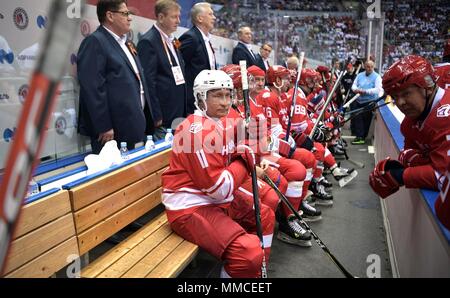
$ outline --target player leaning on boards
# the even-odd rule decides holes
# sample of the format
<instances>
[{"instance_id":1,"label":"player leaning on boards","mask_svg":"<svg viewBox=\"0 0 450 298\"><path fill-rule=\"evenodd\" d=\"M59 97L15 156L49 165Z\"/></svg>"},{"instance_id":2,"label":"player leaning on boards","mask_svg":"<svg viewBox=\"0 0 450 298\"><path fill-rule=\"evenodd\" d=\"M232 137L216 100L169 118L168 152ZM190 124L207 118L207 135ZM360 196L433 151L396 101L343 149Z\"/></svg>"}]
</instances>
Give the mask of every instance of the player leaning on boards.
<instances>
[{"instance_id":1,"label":"player leaning on boards","mask_svg":"<svg viewBox=\"0 0 450 298\"><path fill-rule=\"evenodd\" d=\"M450 133L450 90L444 90L437 85L433 67L427 60L419 56L411 55L405 57L391 66L383 77L383 88L394 100L399 109L406 115L401 125L401 131L405 138L404 148L400 153L397 161L388 157L378 163L370 175L369 181L372 188L380 197L385 198L394 193L403 185L408 188L427 188L437 190L441 187L449 160L447 154L450 149L450 141L446 138Z\"/></svg>"}]
</instances>

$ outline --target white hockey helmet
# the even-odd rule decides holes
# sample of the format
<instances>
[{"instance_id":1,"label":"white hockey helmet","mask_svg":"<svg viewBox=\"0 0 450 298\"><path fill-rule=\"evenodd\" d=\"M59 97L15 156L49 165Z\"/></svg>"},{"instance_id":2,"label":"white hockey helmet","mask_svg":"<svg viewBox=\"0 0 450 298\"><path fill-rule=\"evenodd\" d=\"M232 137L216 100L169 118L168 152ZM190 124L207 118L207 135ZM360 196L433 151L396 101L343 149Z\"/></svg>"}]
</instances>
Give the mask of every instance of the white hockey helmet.
<instances>
[{"instance_id":1,"label":"white hockey helmet","mask_svg":"<svg viewBox=\"0 0 450 298\"><path fill-rule=\"evenodd\" d=\"M193 92L195 100L195 106L200 110L205 111L206 107L207 92L211 90L222 89L229 89L231 92L233 89L233 84L232 80L224 71L220 70L202 70L197 76L194 81ZM201 101L205 108L205 109L202 109L198 106Z\"/></svg>"}]
</instances>

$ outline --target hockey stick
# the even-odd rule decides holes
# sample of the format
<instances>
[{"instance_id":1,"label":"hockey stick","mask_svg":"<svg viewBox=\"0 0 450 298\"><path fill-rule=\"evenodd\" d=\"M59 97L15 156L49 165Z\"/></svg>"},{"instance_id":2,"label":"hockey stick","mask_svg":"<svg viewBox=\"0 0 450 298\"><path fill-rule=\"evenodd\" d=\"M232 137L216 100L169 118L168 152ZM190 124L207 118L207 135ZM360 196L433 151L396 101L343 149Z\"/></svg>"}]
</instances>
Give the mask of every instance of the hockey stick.
<instances>
[{"instance_id":1,"label":"hockey stick","mask_svg":"<svg viewBox=\"0 0 450 298\"><path fill-rule=\"evenodd\" d=\"M353 111L351 117L350 117L343 122L342 124L344 124L351 120L357 116L363 113L367 112L371 112L376 110L391 103L392 102L389 102L378 105L373 106L375 107L370 107L368 110L367 107L364 107Z\"/></svg>"},{"instance_id":2,"label":"hockey stick","mask_svg":"<svg viewBox=\"0 0 450 298\"><path fill-rule=\"evenodd\" d=\"M5 170L0 189L0 269L2 274L5 267L5 261L19 216L23 200L27 193L28 185L34 170L39 162L39 155L46 136L47 125L55 103L55 99L59 86L59 82L68 64L68 57L74 43L74 37L79 25L80 18L69 19L67 13L69 4L65 1L53 0L51 3L48 18L50 22L42 43L41 52L31 79L29 91L19 118L17 132L8 154ZM84 9L84 1L80 1L80 7Z\"/></svg>"},{"instance_id":3,"label":"hockey stick","mask_svg":"<svg viewBox=\"0 0 450 298\"><path fill-rule=\"evenodd\" d=\"M336 81L333 87L331 92L329 93L326 101L310 133L309 136L312 140L315 131L325 112L327 107L331 100L333 95L340 83L340 82L345 74L346 74L346 71L342 72Z\"/></svg>"},{"instance_id":4,"label":"hockey stick","mask_svg":"<svg viewBox=\"0 0 450 298\"><path fill-rule=\"evenodd\" d=\"M362 95L358 93L359 94L357 94L348 101L348 102L344 104L342 108L344 109L348 108L351 104L352 103L358 98Z\"/></svg>"},{"instance_id":5,"label":"hockey stick","mask_svg":"<svg viewBox=\"0 0 450 298\"><path fill-rule=\"evenodd\" d=\"M311 234L318 245L331 259L334 263L344 275L345 277L350 278L355 278L355 276L348 272L345 268L330 251L323 241L318 237L316 233L312 231L308 224L302 218L282 192L278 188L272 180L265 174L263 176L265 181L275 190L281 199L296 217L304 226L307 231Z\"/></svg>"},{"instance_id":6,"label":"hockey stick","mask_svg":"<svg viewBox=\"0 0 450 298\"><path fill-rule=\"evenodd\" d=\"M266 260L264 250L263 234L262 229L259 198L258 189L256 170L256 166L254 166L251 171L252 185L254 205L255 218L256 226L256 231L258 236L260 240L261 247L263 251L263 257L261 271L261 278L267 278L267 271ZM244 101L245 115L245 121L249 125L251 114L249 99L249 95L246 62L245 60L241 60L240 63L242 85ZM247 127L246 135L246 139L248 139L248 129Z\"/></svg>"},{"instance_id":7,"label":"hockey stick","mask_svg":"<svg viewBox=\"0 0 450 298\"><path fill-rule=\"evenodd\" d=\"M297 71L297 76L294 88L294 90L292 98L291 108L287 127L286 132L285 141L288 142L289 140L291 125L292 120L294 112L296 101L298 89L298 85L301 77L301 74L303 66L304 57L305 53L301 51L300 55L300 59Z\"/></svg>"}]
</instances>

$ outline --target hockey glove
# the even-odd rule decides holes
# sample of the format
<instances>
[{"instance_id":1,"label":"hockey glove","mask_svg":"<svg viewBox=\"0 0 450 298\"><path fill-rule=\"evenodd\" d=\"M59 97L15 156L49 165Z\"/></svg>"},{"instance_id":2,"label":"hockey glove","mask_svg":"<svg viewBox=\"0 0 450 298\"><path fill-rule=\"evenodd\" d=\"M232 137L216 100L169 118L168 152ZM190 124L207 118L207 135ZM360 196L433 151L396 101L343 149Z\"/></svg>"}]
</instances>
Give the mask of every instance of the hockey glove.
<instances>
[{"instance_id":1,"label":"hockey glove","mask_svg":"<svg viewBox=\"0 0 450 298\"><path fill-rule=\"evenodd\" d=\"M404 169L403 165L399 161L393 160L392 161L389 157L384 160L380 161L376 166L372 172L369 177L369 183L372 188L380 197L385 198L394 193L404 184L402 179Z\"/></svg>"},{"instance_id":2,"label":"hockey glove","mask_svg":"<svg viewBox=\"0 0 450 298\"><path fill-rule=\"evenodd\" d=\"M294 132L293 137L296 143L297 147L303 148L309 151L313 150L314 144L310 137L304 133L295 133Z\"/></svg>"},{"instance_id":3,"label":"hockey glove","mask_svg":"<svg viewBox=\"0 0 450 298\"><path fill-rule=\"evenodd\" d=\"M398 159L402 163L404 167L409 167L430 164L430 159L422 154L422 152L416 149L405 149L400 152Z\"/></svg>"},{"instance_id":4,"label":"hockey glove","mask_svg":"<svg viewBox=\"0 0 450 298\"><path fill-rule=\"evenodd\" d=\"M295 151L296 147L292 146L291 145L291 144L281 139L279 139L278 142L278 146L279 154L284 157L289 158L291 158L293 154Z\"/></svg>"},{"instance_id":5,"label":"hockey glove","mask_svg":"<svg viewBox=\"0 0 450 298\"><path fill-rule=\"evenodd\" d=\"M255 155L253 151L249 146L241 144L243 145L237 145L237 152L244 161L246 165L248 171L250 174L255 167L255 163L256 161L255 159Z\"/></svg>"},{"instance_id":6,"label":"hockey glove","mask_svg":"<svg viewBox=\"0 0 450 298\"><path fill-rule=\"evenodd\" d=\"M313 140L319 142L325 142L331 140L332 136L331 132L327 127L322 124L319 124L314 132L313 136Z\"/></svg>"}]
</instances>

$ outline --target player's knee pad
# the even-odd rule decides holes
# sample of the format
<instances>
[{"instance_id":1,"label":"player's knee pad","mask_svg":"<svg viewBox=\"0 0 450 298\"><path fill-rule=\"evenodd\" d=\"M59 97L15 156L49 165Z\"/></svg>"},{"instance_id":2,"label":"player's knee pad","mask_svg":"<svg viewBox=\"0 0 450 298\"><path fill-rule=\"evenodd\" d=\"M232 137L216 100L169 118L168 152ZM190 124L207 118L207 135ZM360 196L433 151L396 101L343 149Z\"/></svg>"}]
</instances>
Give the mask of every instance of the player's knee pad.
<instances>
[{"instance_id":1,"label":"player's knee pad","mask_svg":"<svg viewBox=\"0 0 450 298\"><path fill-rule=\"evenodd\" d=\"M314 155L316 160L321 161L323 162L325 155L325 147L320 143L316 142L315 141L314 146L316 149L317 150L313 153Z\"/></svg>"},{"instance_id":2,"label":"player's knee pad","mask_svg":"<svg viewBox=\"0 0 450 298\"><path fill-rule=\"evenodd\" d=\"M261 269L263 257L263 250L262 250L259 238L255 235L251 234L245 234L238 237L230 243L225 252L223 257L226 262L225 267L227 273L234 278L248 278L259 277Z\"/></svg>"},{"instance_id":3,"label":"player's knee pad","mask_svg":"<svg viewBox=\"0 0 450 298\"><path fill-rule=\"evenodd\" d=\"M297 148L296 152L294 154L295 159L299 161L303 164L305 168L312 168L315 166L316 162L316 158L314 154L312 152L302 148Z\"/></svg>"},{"instance_id":4,"label":"player's knee pad","mask_svg":"<svg viewBox=\"0 0 450 298\"><path fill-rule=\"evenodd\" d=\"M296 159L291 159L283 158L278 161L280 165L279 169L282 175L289 181L303 181L306 177L306 169L302 162Z\"/></svg>"}]
</instances>

